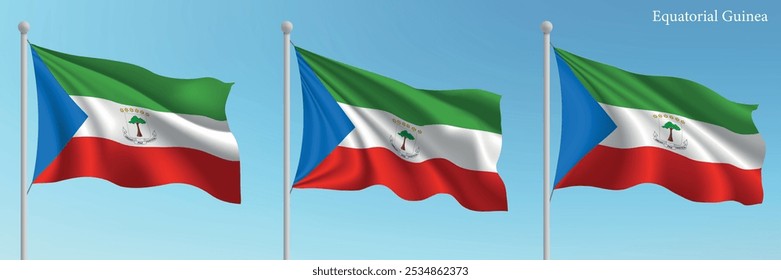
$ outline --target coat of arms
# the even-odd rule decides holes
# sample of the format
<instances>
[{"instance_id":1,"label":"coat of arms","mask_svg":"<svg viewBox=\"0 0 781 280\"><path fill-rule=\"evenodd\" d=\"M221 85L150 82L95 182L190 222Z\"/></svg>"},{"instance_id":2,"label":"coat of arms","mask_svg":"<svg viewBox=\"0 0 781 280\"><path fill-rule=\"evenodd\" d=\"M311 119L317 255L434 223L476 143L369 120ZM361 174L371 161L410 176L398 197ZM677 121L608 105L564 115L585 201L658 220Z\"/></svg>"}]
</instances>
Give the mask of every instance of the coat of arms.
<instances>
[{"instance_id":1,"label":"coat of arms","mask_svg":"<svg viewBox=\"0 0 781 280\"><path fill-rule=\"evenodd\" d=\"M668 148L674 150L678 149L682 150L687 148L688 144L688 139L686 139L684 131L685 120L681 119L682 118L669 114L659 113L652 116L656 119L658 124L653 134L654 140L659 143Z\"/></svg>"},{"instance_id":2,"label":"coat of arms","mask_svg":"<svg viewBox=\"0 0 781 280\"><path fill-rule=\"evenodd\" d=\"M155 130L150 126L149 122L151 118L151 114L147 111L137 108L131 108L120 108L120 112L123 113L125 123L123 124L122 131L125 138L133 143L142 145L156 140L157 134Z\"/></svg>"}]
</instances>

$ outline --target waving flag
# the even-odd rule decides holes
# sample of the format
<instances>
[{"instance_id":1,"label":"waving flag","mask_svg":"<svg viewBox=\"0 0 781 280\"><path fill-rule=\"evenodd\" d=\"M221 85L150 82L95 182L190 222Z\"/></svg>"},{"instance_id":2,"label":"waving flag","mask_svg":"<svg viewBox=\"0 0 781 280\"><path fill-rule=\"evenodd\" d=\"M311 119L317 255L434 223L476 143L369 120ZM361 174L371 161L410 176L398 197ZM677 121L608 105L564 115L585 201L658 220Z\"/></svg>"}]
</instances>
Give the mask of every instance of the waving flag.
<instances>
[{"instance_id":1,"label":"waving flag","mask_svg":"<svg viewBox=\"0 0 781 280\"><path fill-rule=\"evenodd\" d=\"M464 207L478 211L507 211L507 202L504 184L497 172L496 166L500 153L502 140L499 104L500 96L481 90L455 90L437 91L416 89L397 81L329 59L296 47L304 97L304 132L301 156L294 184L294 188L319 188L339 190L360 190L373 185L384 185L405 200L422 200L439 193L450 194Z\"/></svg>"},{"instance_id":2,"label":"waving flag","mask_svg":"<svg viewBox=\"0 0 781 280\"><path fill-rule=\"evenodd\" d=\"M215 197L226 202L241 203L238 146L228 127L225 105L232 83L224 83L212 78L188 79L176 79L160 76L138 66L114 61L70 55L32 45L39 105L39 138L33 183L48 183L79 177L92 177L101 178L125 187L147 187L175 183L183 183L198 187Z\"/></svg>"},{"instance_id":3,"label":"waving flag","mask_svg":"<svg viewBox=\"0 0 781 280\"><path fill-rule=\"evenodd\" d=\"M751 118L751 114L758 106L741 104L730 101L704 86L688 80L678 78L635 74L607 65L580 57L560 49L555 49L562 89L562 131L561 146L554 188L574 186L592 186L606 189L621 190L643 183L658 184L687 199L700 202L718 202L732 200L748 205L761 203L763 199L761 170L765 154L765 144Z\"/></svg>"}]
</instances>

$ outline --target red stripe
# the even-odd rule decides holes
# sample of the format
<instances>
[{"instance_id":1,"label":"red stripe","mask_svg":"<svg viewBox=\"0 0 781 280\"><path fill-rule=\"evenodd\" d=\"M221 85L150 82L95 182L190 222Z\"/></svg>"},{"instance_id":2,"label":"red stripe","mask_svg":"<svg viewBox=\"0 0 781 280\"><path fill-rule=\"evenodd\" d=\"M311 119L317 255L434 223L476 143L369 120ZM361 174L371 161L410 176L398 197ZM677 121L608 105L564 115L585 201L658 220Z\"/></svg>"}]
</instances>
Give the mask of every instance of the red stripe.
<instances>
[{"instance_id":1,"label":"red stripe","mask_svg":"<svg viewBox=\"0 0 781 280\"><path fill-rule=\"evenodd\" d=\"M318 188L340 190L361 190L373 185L385 185L400 197L406 200L419 201L440 193L451 194L463 207L477 211L504 211L508 210L505 185L497 173L468 170L457 166L445 159L432 159L419 163L407 162L388 149L381 148L358 149L338 147L309 174L293 186L297 188Z\"/></svg>"},{"instance_id":2,"label":"red stripe","mask_svg":"<svg viewBox=\"0 0 781 280\"><path fill-rule=\"evenodd\" d=\"M562 188L570 186L594 186L600 188L615 190L622 190L643 183L652 183L660 185L687 199L698 202L719 202L733 200L746 205L760 204L763 200L763 192L761 180L761 169L745 170L728 164L700 162L692 160L663 148L649 147L626 149L613 148L599 145L590 152L557 184L556 188Z\"/></svg>"},{"instance_id":3,"label":"red stripe","mask_svg":"<svg viewBox=\"0 0 781 280\"><path fill-rule=\"evenodd\" d=\"M133 188L148 187L176 183L181 183L196 186L218 199L232 203L240 203L240 168L239 161L228 161L202 151L188 148L166 147L133 147L120 144L114 141L95 137L73 137L55 160L35 179L34 183L50 183L78 177L95 177L104 179L120 186Z\"/></svg>"}]
</instances>

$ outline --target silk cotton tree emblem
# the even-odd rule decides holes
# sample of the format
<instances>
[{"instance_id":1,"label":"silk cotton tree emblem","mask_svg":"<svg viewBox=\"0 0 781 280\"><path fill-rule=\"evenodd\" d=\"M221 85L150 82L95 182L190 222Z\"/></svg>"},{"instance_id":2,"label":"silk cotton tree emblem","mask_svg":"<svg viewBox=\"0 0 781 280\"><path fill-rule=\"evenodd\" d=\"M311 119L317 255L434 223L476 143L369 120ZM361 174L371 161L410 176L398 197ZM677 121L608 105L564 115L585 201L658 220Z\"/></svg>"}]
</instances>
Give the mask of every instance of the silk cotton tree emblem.
<instances>
[{"instance_id":1,"label":"silk cotton tree emblem","mask_svg":"<svg viewBox=\"0 0 781 280\"><path fill-rule=\"evenodd\" d=\"M655 141L670 149L677 150L675 149L683 150L687 148L688 144L688 139L685 138L683 128L685 121L679 117L668 114L659 113L653 115L653 118L657 120L658 128L654 131L653 136Z\"/></svg>"},{"instance_id":2,"label":"silk cotton tree emblem","mask_svg":"<svg viewBox=\"0 0 781 280\"><path fill-rule=\"evenodd\" d=\"M389 140L391 145L398 155L405 159L410 158L414 158L420 154L420 148L417 141L423 131L412 125L399 119L394 119L393 121L396 126L394 130L396 132L389 135Z\"/></svg>"},{"instance_id":3,"label":"silk cotton tree emblem","mask_svg":"<svg viewBox=\"0 0 781 280\"><path fill-rule=\"evenodd\" d=\"M125 122L122 128L122 131L125 138L133 143L142 145L153 141L157 139L157 135L156 130L153 129L148 121L151 119L151 114L143 109L135 108L120 108L120 111L123 115Z\"/></svg>"}]
</instances>

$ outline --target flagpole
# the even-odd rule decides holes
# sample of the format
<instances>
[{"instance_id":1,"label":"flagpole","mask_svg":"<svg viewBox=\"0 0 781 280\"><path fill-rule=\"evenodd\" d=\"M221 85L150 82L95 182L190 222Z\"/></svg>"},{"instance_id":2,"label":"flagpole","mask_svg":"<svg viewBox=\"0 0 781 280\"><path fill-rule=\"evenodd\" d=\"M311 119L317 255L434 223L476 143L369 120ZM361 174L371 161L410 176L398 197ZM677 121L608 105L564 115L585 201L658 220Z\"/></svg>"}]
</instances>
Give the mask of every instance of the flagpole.
<instances>
[{"instance_id":1,"label":"flagpole","mask_svg":"<svg viewBox=\"0 0 781 280\"><path fill-rule=\"evenodd\" d=\"M21 21L18 26L21 36L21 104L20 111L21 119L20 144L21 148L20 157L20 260L27 260L26 232L27 234L27 207L26 182L27 164L26 160L27 142L27 34L31 26L25 21Z\"/></svg>"},{"instance_id":2,"label":"flagpole","mask_svg":"<svg viewBox=\"0 0 781 280\"><path fill-rule=\"evenodd\" d=\"M550 259L550 143L550 53L550 33L554 27L550 21L544 21L541 26L543 34L544 59L543 60L543 108L543 184L543 259L546 260Z\"/></svg>"},{"instance_id":3,"label":"flagpole","mask_svg":"<svg viewBox=\"0 0 781 280\"><path fill-rule=\"evenodd\" d=\"M283 88L284 117L283 148L283 194L284 198L283 203L284 210L283 211L283 259L288 260L290 256L289 252L290 248L290 172L289 168L290 154L289 150L290 136L290 33L294 27L290 21L284 21L281 26L283 34L284 45Z\"/></svg>"}]
</instances>

